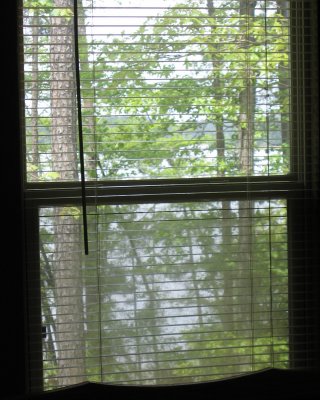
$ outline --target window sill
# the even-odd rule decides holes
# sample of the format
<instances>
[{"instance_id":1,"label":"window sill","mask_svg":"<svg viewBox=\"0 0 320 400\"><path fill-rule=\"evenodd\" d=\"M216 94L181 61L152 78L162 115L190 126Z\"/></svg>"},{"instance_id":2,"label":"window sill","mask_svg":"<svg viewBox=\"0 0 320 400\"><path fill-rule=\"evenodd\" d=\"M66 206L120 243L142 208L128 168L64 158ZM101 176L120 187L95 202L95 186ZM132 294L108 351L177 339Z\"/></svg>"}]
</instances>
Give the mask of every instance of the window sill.
<instances>
[{"instance_id":1,"label":"window sill","mask_svg":"<svg viewBox=\"0 0 320 400\"><path fill-rule=\"evenodd\" d=\"M155 400L159 399L173 400L191 398L214 399L224 398L228 399L236 396L237 400L242 399L251 400L264 400L268 399L277 400L305 400L318 399L320 394L319 375L317 371L309 370L290 370L266 369L255 373L251 373L228 379L211 382L176 385L150 386L124 386L108 384L91 383L87 382L61 389L29 395L11 398L13 400L51 400L66 399L71 400L104 399L108 398L108 400L129 398L142 400L149 399Z\"/></svg>"}]
</instances>

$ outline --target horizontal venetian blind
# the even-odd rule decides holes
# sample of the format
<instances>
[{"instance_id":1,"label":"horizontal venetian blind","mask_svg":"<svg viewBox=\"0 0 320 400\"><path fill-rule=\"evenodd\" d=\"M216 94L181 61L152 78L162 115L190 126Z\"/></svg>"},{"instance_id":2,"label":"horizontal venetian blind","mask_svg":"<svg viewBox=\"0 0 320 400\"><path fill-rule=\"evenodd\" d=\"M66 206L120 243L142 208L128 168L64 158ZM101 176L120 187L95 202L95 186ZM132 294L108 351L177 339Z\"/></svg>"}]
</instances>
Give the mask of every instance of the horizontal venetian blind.
<instances>
[{"instance_id":1,"label":"horizontal venetian blind","mask_svg":"<svg viewBox=\"0 0 320 400\"><path fill-rule=\"evenodd\" d=\"M79 1L79 41L86 178L90 180L109 180L105 183L87 183L89 256L83 255L79 183L79 154L77 134L72 0L55 0L51 2L23 2L25 131L27 215L32 223L28 225L28 301L30 386L33 390L55 388L85 381L131 384L150 384L196 382L229 377L270 367L309 367L315 364L313 260L312 202L303 191L303 184L318 180L310 158L303 157L312 147L309 112L310 64L301 60L312 55L309 2L253 1L145 2L131 1L129 5L99 1Z\"/></svg>"},{"instance_id":2,"label":"horizontal venetian blind","mask_svg":"<svg viewBox=\"0 0 320 400\"><path fill-rule=\"evenodd\" d=\"M293 339L288 312L288 261L287 204L286 200L240 201L210 201L208 202L111 205L88 208L91 253L87 256L83 255L79 226L79 210L71 207L41 208L40 215L41 303L43 331L43 374L44 388L48 389L88 380L93 381L132 384L164 384L202 381L228 377L269 367L288 368L290 359L289 344Z\"/></svg>"},{"instance_id":3,"label":"horizontal venetian blind","mask_svg":"<svg viewBox=\"0 0 320 400\"><path fill-rule=\"evenodd\" d=\"M265 176L284 175L297 170L299 161L290 155L298 148L290 136L291 113L291 63L290 43L296 39L291 35L289 1L204 1L182 2L177 0L150 2L135 0L127 3L84 0L79 2L79 43L83 116L85 163L87 179L123 179L201 177L255 175ZM73 2L69 0L48 2L25 2L23 22L24 40L27 174L29 182L78 180L79 175L79 162L76 121L73 20Z\"/></svg>"}]
</instances>

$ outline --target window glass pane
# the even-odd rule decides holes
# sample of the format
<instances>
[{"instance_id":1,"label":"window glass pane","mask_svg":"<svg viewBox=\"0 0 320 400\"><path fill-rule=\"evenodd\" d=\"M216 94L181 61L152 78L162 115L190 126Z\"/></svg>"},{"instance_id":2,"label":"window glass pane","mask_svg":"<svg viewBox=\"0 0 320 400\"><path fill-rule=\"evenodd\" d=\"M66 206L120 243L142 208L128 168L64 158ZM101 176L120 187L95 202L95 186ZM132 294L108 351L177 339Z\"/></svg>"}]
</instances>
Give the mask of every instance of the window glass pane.
<instances>
[{"instance_id":1,"label":"window glass pane","mask_svg":"<svg viewBox=\"0 0 320 400\"><path fill-rule=\"evenodd\" d=\"M203 0L182 2L177 0L149 2L134 0L124 5L115 0L106 2L83 0L79 12L79 29L82 99L86 173L88 179L119 179L205 177L251 175L277 175L290 173L290 106L289 1L211 1ZM29 181L76 180L79 175L79 157L77 143L72 0L59 0L51 3L24 1L24 77L27 174Z\"/></svg>"},{"instance_id":2,"label":"window glass pane","mask_svg":"<svg viewBox=\"0 0 320 400\"><path fill-rule=\"evenodd\" d=\"M83 255L80 231L81 219L77 208L69 207L41 208L40 225L42 320L46 333L43 343L44 383L46 389L84 381L149 384L196 382L227 377L268 367L287 368L289 360L288 272L286 202L282 200L262 201L241 201L156 204L107 205L89 209L90 256Z\"/></svg>"}]
</instances>

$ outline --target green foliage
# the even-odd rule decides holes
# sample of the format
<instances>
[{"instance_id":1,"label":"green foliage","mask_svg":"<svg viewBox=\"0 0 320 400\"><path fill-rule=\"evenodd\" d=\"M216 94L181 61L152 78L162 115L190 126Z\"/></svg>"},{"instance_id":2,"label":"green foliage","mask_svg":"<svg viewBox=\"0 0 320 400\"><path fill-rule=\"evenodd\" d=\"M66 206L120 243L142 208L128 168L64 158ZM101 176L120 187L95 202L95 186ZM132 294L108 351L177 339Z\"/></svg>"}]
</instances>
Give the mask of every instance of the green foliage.
<instances>
[{"instance_id":1,"label":"green foliage","mask_svg":"<svg viewBox=\"0 0 320 400\"><path fill-rule=\"evenodd\" d=\"M132 380L139 383L146 379L149 383L185 381L224 377L273 365L284 367L288 366L287 263L285 203L241 202L234 200L226 202L181 204L100 206L89 210L89 224L91 255L83 259L80 265L84 290L86 372L89 379L95 381ZM274 11L266 30L264 14L260 12L246 24L236 11L230 9L236 2L227 2L213 13L195 2L181 3L145 20L132 35L105 35L104 41L80 37L85 159L89 179L120 179L236 176L245 174L240 165L240 153L244 150L242 131L248 130L250 116L241 103L239 95L253 86L256 99L247 102L255 110L252 152L255 175L284 174L289 172L289 139L284 136L285 125L289 123L289 90L284 83L288 78L288 21ZM47 25L51 17L72 18L70 9L51 9L52 1L25 1L25 7L36 6L43 26L38 44L39 70L25 71L26 102L29 106L26 117L36 123L26 128L27 168L31 180L46 181L62 179L61 173L52 169L53 128L50 93L50 42ZM43 310L50 310L52 314L44 312L45 323L55 330L55 284L53 280L55 244L53 230L55 215L49 212L43 218L40 235L45 245L41 257ZM48 386L56 386L58 370L53 336L44 341L45 363L45 379ZM59 209L60 214L80 220L78 207L66 206ZM38 79L37 116L32 103L34 76ZM26 57L31 60L34 43L26 38L25 49ZM31 9L26 17L30 23L35 14ZM277 313L276 322L271 323L272 312ZM34 162L36 152L40 161ZM218 129L223 137L218 140Z\"/></svg>"},{"instance_id":2,"label":"green foliage","mask_svg":"<svg viewBox=\"0 0 320 400\"><path fill-rule=\"evenodd\" d=\"M217 8L212 13L195 3L193 8L185 9L185 3L177 3L176 7L169 8L156 17L150 17L130 36L124 34L116 37L106 35L107 45L98 41L87 42L84 36L80 37L81 61L82 93L87 104L84 109L85 127L88 139L85 150L99 161L95 167L88 165L89 176L104 178L193 177L242 174L239 164L239 154L241 150L241 130L246 131L248 126L244 119L240 120L241 109L238 92L251 85L255 86L256 98L254 123L253 174L284 174L289 172L288 139L283 135L282 144L274 146L269 131L276 131L277 141L282 134L279 119L284 123L288 115L288 89L277 88L283 80L288 79L288 22L282 15L275 13L266 22L262 12L257 12L255 17L244 20L231 7ZM216 131L221 120L225 139L224 158L216 156ZM43 180L60 176L47 173L50 163L50 147L47 151L48 165L42 164L46 172L38 171ZM54 9L52 14L69 18L71 11L67 9ZM270 110L274 102L276 112L266 114L266 101ZM262 144L272 153L272 157L260 151ZM165 141L170 150L158 152ZM49 72L43 71L43 85ZM100 144L95 150L92 145L93 140ZM88 59L88 54L96 54L92 61ZM40 52L44 62L49 56ZM48 41L42 43L48 50ZM50 93L43 88L42 93ZM211 134L203 134L210 129ZM45 5L39 2L38 7Z\"/></svg>"},{"instance_id":3,"label":"green foliage","mask_svg":"<svg viewBox=\"0 0 320 400\"><path fill-rule=\"evenodd\" d=\"M29 7L42 9L43 8L52 7L53 5L53 0L24 0L23 3L24 7L27 8Z\"/></svg>"},{"instance_id":4,"label":"green foliage","mask_svg":"<svg viewBox=\"0 0 320 400\"><path fill-rule=\"evenodd\" d=\"M230 376L271 366L285 369L288 365L288 283L286 221L286 202L273 200L249 202L200 202L190 203L105 206L89 209L90 255L83 258L82 277L86 295L84 300L85 314L86 371L90 380L112 382L119 380L141 382L145 379L150 383L199 381ZM54 236L50 230L57 211L42 212L41 235L48 257L54 253ZM48 319L48 307L54 310L54 290L47 268L43 267L43 300L52 299L51 305L43 306L44 314ZM46 379L54 384L56 369L54 354L47 350ZM78 214L78 208L64 207L57 212L65 216ZM249 206L251 211L245 218L244 213ZM248 257L243 254L244 245ZM269 252L270 245L272 249L271 258Z\"/></svg>"}]
</instances>

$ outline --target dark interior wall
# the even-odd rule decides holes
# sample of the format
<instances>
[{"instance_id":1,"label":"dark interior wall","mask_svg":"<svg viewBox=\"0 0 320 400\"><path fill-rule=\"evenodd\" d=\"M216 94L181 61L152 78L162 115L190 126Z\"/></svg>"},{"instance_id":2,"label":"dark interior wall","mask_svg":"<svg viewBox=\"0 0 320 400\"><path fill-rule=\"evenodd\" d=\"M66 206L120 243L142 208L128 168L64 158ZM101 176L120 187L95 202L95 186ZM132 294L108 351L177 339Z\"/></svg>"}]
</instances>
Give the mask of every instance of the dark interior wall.
<instances>
[{"instance_id":1,"label":"dark interior wall","mask_svg":"<svg viewBox=\"0 0 320 400\"><path fill-rule=\"evenodd\" d=\"M186 385L150 386L123 386L88 383L73 386L66 389L47 392L38 395L20 396L9 400L99 400L116 400L121 399L144 400L177 400L194 399L209 400L213 399L260 400L312 400L319 397L319 388L317 376L315 372L279 370L269 369L257 373L220 381Z\"/></svg>"},{"instance_id":2,"label":"dark interior wall","mask_svg":"<svg viewBox=\"0 0 320 400\"><path fill-rule=\"evenodd\" d=\"M18 25L17 14L18 0L2 1L1 20L1 56L1 89L2 101L1 108L1 196L2 212L0 228L1 268L1 307L0 311L1 319L1 375L0 398L22 396L27 390L25 379L25 357L26 349L25 344L24 293L24 270L23 241L22 174L20 162L21 158L21 150L19 140L19 99L18 76L18 42L17 37ZM87 390L97 393L97 398L102 398L101 391L95 386L83 388L87 391L82 398L92 399ZM245 393L250 393L253 387L248 382L242 388L242 397L238 394L237 398L249 398ZM150 391L144 391L143 397L158 398L154 390ZM309 397L298 397L298 393L289 395L291 399L303 399L312 398L312 392ZM224 390L221 385L215 397L223 397ZM306 394L310 388L310 384L305 381ZM161 398L166 398L168 393L161 392ZM202 393L208 393L208 387L203 387ZM79 393L74 397L67 395L68 398L80 398ZM193 393L195 398L199 395L202 391ZM131 393L129 397L140 398L141 393L136 397ZM277 385L281 385L281 378L277 380ZM121 389L127 392L122 395L129 395L127 389ZM188 388L184 393L188 395ZM286 398L282 393L282 398Z\"/></svg>"},{"instance_id":3,"label":"dark interior wall","mask_svg":"<svg viewBox=\"0 0 320 400\"><path fill-rule=\"evenodd\" d=\"M21 184L19 126L19 102L17 52L17 30L18 26L17 15L17 0L1 2L1 74L1 141L1 202L2 208L0 228L1 232L0 236L1 250L0 262L1 270L1 307L0 311L1 341L1 378L0 395L15 394L23 393L25 389L24 380L25 371L24 358L25 351L24 344L24 330L23 273L23 237Z\"/></svg>"}]
</instances>

